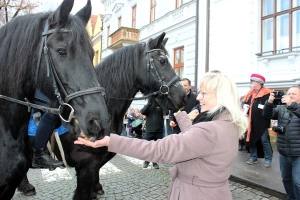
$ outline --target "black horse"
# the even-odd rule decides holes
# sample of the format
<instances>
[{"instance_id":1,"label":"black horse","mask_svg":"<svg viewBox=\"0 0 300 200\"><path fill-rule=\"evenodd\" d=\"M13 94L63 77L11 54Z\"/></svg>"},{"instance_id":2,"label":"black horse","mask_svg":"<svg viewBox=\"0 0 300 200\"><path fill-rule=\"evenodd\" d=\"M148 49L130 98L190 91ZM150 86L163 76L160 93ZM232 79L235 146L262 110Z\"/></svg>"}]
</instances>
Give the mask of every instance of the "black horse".
<instances>
[{"instance_id":1,"label":"black horse","mask_svg":"<svg viewBox=\"0 0 300 200\"><path fill-rule=\"evenodd\" d=\"M15 18L0 29L0 200L6 200L11 199L22 179L26 174L31 163L31 153L28 140L27 132L30 115L30 107L37 107L32 103L36 89L41 90L51 101L51 108L41 108L48 112L60 114L61 118L74 124L70 129L75 136L84 135L90 139L101 138L105 129L109 128L110 120L103 95L104 89L100 87L92 61L94 53L90 40L85 28L91 13L91 4L89 0L84 8L74 15L69 14L73 6L74 0L64 0L58 9L52 13L31 14ZM73 113L75 113L76 123L75 122Z\"/></svg>"},{"instance_id":2,"label":"black horse","mask_svg":"<svg viewBox=\"0 0 300 200\"><path fill-rule=\"evenodd\" d=\"M164 46L168 39L164 40L165 32L154 39L150 39L147 43L140 43L122 48L106 58L100 65L96 66L96 71L100 84L103 85L106 91L106 96L105 98L111 118L111 124L110 128L106 130L106 134L114 133L121 134L123 123L123 117L131 103L137 92L140 91L146 96L159 99L159 103L166 113L170 109L175 111L184 106L186 99L186 93L180 83L180 79L175 73L168 59L166 50ZM60 136L63 146L67 162L71 166L75 167L77 175L77 187L74 195L74 199L79 200L84 200L95 199L97 194L103 194L104 192L99 181L99 169L116 154L107 152L107 148L94 149L78 145L72 144L76 138L70 129L68 133Z\"/></svg>"}]
</instances>

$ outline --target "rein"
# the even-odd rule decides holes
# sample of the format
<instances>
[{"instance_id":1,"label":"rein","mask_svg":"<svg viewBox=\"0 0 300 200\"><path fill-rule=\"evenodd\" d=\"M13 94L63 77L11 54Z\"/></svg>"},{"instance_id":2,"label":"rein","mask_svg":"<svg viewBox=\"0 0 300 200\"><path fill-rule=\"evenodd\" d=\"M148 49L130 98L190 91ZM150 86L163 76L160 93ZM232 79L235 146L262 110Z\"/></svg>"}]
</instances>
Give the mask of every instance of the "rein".
<instances>
[{"instance_id":1,"label":"rein","mask_svg":"<svg viewBox=\"0 0 300 200\"><path fill-rule=\"evenodd\" d=\"M42 55L44 54L46 62L47 70L47 77L50 77L50 72L53 77L53 86L55 94L56 95L60 105L59 108L51 108L32 103L29 102L27 98L25 98L25 101L18 100L13 98L2 95L0 95L0 98L16 103L27 106L28 108L28 112L30 112L30 108L34 108L39 109L45 112L49 112L54 114L58 114L62 120L66 122L70 122L74 117L74 110L72 106L68 104L69 101L75 98L88 94L101 93L104 97L105 93L105 89L102 87L95 87L75 92L71 94L68 94L61 81L54 66L54 64L49 50L47 46L47 36L53 33L57 33L58 32L63 33L67 33L72 31L65 29L55 29L49 30L49 23L47 19L42 36L42 38L37 65L35 81L37 82L41 59ZM63 107L68 107L71 111L66 120L62 115ZM63 100L59 91L58 86L62 91L66 99Z\"/></svg>"}]
</instances>

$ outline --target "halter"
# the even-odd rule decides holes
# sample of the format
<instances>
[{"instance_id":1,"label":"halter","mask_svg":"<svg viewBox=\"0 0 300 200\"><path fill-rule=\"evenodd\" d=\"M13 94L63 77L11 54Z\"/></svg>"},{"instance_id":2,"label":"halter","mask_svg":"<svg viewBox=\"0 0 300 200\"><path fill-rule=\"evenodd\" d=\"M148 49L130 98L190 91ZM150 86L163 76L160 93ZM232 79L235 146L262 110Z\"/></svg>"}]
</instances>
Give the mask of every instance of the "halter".
<instances>
[{"instance_id":1,"label":"halter","mask_svg":"<svg viewBox=\"0 0 300 200\"><path fill-rule=\"evenodd\" d=\"M149 83L150 76L150 70L158 80L159 84L160 82L160 87L158 91L153 92L147 95L141 97L131 98L124 98L108 97L108 98L124 100L143 100L148 98L152 96L159 95L159 97L163 95L168 95L169 91L169 88L177 82L181 80L179 76L177 76L177 75L170 80L167 84L163 84L164 76L161 78L157 70L153 60L150 56L150 53L157 51L161 51L159 52L164 53L161 49L156 49L148 50L148 44L146 44L146 49L145 54L146 52L147 66L147 79Z\"/></svg>"},{"instance_id":2,"label":"halter","mask_svg":"<svg viewBox=\"0 0 300 200\"><path fill-rule=\"evenodd\" d=\"M0 98L20 104L24 105L28 107L28 112L30 112L30 108L34 108L39 109L45 112L49 112L54 114L58 114L62 120L66 122L70 122L74 117L74 109L68 102L73 99L84 95L98 93L105 95L105 91L103 87L95 87L75 92L69 95L63 85L58 75L56 70L49 50L47 46L47 36L53 33L67 33L72 31L65 29L55 29L49 30L49 23L47 19L42 36L42 40L40 48L36 71L36 75L35 79L37 83L40 65L42 54L44 54L46 62L47 70L47 77L50 77L50 72L53 77L53 86L55 94L56 95L60 105L59 108L50 108L31 103L25 97L25 101L18 100L13 98L2 95L0 95ZM61 116L65 107L70 110L68 117ZM62 91L66 99L63 100L59 91L58 86Z\"/></svg>"},{"instance_id":3,"label":"halter","mask_svg":"<svg viewBox=\"0 0 300 200\"><path fill-rule=\"evenodd\" d=\"M157 95L161 96L164 95L168 95L169 91L169 88L175 84L177 82L181 80L179 76L177 76L177 75L170 80L167 84L163 84L164 76L161 77L158 72L153 60L150 56L150 53L157 51L161 51L159 52L164 53L161 49L155 49L149 50L147 42L146 45L146 49L145 54L146 52L147 66L147 74L147 78L148 82L150 82L150 70L158 80L159 84L160 82L160 87L158 91L154 92L142 97L135 98L129 99L132 100L138 100L145 99L151 96Z\"/></svg>"}]
</instances>

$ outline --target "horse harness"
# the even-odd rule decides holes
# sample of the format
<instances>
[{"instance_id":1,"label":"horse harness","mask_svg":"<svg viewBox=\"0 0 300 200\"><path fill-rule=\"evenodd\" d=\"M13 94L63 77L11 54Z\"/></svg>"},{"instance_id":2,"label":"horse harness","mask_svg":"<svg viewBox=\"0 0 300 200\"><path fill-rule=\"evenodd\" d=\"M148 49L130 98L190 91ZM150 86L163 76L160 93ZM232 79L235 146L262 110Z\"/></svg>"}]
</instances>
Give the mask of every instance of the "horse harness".
<instances>
[{"instance_id":1,"label":"horse harness","mask_svg":"<svg viewBox=\"0 0 300 200\"><path fill-rule=\"evenodd\" d=\"M49 30L49 23L47 19L42 35L42 39L41 43L36 71L36 77L35 79L37 83L39 69L41 60L42 54L44 54L46 62L47 70L47 77L50 77L50 72L53 77L53 87L58 100L60 105L59 108L51 108L32 103L31 104L27 98L25 98L25 101L18 100L13 98L2 95L0 95L0 98L26 106L28 107L28 112L30 112L31 108L35 108L41 110L45 112L49 112L54 114L58 114L62 120L66 122L70 122L74 117L74 110L72 106L68 102L73 99L88 94L101 93L104 97L105 93L105 89L102 87L95 87L75 92L71 94L67 93L55 69L53 61L49 50L47 46L47 36L53 33L58 33L56 32L64 33L71 32L71 30L65 29L55 29ZM67 109L70 110L67 117L63 116L63 111ZM59 91L58 85L64 94L65 99L63 100Z\"/></svg>"},{"instance_id":2,"label":"horse harness","mask_svg":"<svg viewBox=\"0 0 300 200\"><path fill-rule=\"evenodd\" d=\"M108 98L127 100L143 100L148 98L152 96L159 95L159 97L164 95L168 95L169 91L169 88L174 85L179 81L181 81L181 78L178 76L177 75L173 78L166 84L163 84L164 77L161 77L158 72L153 60L150 56L150 53L157 51L159 51L164 54L164 52L160 49L155 49L149 50L148 45L147 43L146 45L146 50L147 68L147 74L147 78L149 81L150 71L151 69L151 71L158 80L159 84L160 82L160 87L158 91L153 92L147 95L141 97L131 98L120 98L110 97Z\"/></svg>"}]
</instances>

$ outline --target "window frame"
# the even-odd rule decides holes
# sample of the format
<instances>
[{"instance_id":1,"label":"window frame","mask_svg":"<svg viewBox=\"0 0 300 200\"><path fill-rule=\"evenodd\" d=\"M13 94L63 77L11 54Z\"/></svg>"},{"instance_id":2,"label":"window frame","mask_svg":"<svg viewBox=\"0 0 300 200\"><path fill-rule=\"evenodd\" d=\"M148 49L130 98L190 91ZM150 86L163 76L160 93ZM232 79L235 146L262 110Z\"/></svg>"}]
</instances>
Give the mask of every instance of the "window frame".
<instances>
[{"instance_id":1,"label":"window frame","mask_svg":"<svg viewBox=\"0 0 300 200\"><path fill-rule=\"evenodd\" d=\"M261 38L260 55L266 54L267 55L273 55L282 53L291 52L296 48L296 49L300 49L300 45L298 48L293 46L293 13L300 10L300 5L294 7L293 4L293 0L287 0L285 1L289 1L289 8L285 10L277 11L277 0L272 0L273 4L273 10L271 14L266 14L264 17L264 6L265 1L263 0L261 2ZM287 13L289 18L288 21L288 47L279 49L278 45L280 44L277 40L281 30L277 30L278 27L281 27L276 23L279 19L279 17L286 15ZM266 51L263 49L265 44L268 40L264 40L264 27L265 29L264 22L269 19L273 19L272 36L273 36L272 47L270 51Z\"/></svg>"},{"instance_id":2,"label":"window frame","mask_svg":"<svg viewBox=\"0 0 300 200\"><path fill-rule=\"evenodd\" d=\"M175 9L179 8L183 3L183 0L175 0Z\"/></svg>"},{"instance_id":3,"label":"window frame","mask_svg":"<svg viewBox=\"0 0 300 200\"><path fill-rule=\"evenodd\" d=\"M111 25L107 26L107 47L109 47L109 43L110 31L110 26Z\"/></svg>"},{"instance_id":4,"label":"window frame","mask_svg":"<svg viewBox=\"0 0 300 200\"><path fill-rule=\"evenodd\" d=\"M176 72L176 69L180 69L178 70L179 74L177 74L180 78L181 76L181 72L184 67L184 55L182 59L182 54L184 54L184 46L181 46L177 47L173 49L174 56L173 63L174 69ZM176 52L179 51L179 61L180 62L176 63Z\"/></svg>"},{"instance_id":5,"label":"window frame","mask_svg":"<svg viewBox=\"0 0 300 200\"><path fill-rule=\"evenodd\" d=\"M136 5L132 7L132 28L136 28L136 13L137 5Z\"/></svg>"},{"instance_id":6,"label":"window frame","mask_svg":"<svg viewBox=\"0 0 300 200\"><path fill-rule=\"evenodd\" d=\"M118 28L120 28L121 27L122 17L121 15L119 18L118 16Z\"/></svg>"},{"instance_id":7,"label":"window frame","mask_svg":"<svg viewBox=\"0 0 300 200\"><path fill-rule=\"evenodd\" d=\"M156 10L156 6L157 4L156 0L150 0L150 23L154 21L155 21ZM152 15L152 10L154 14L154 16L152 16Z\"/></svg>"}]
</instances>

